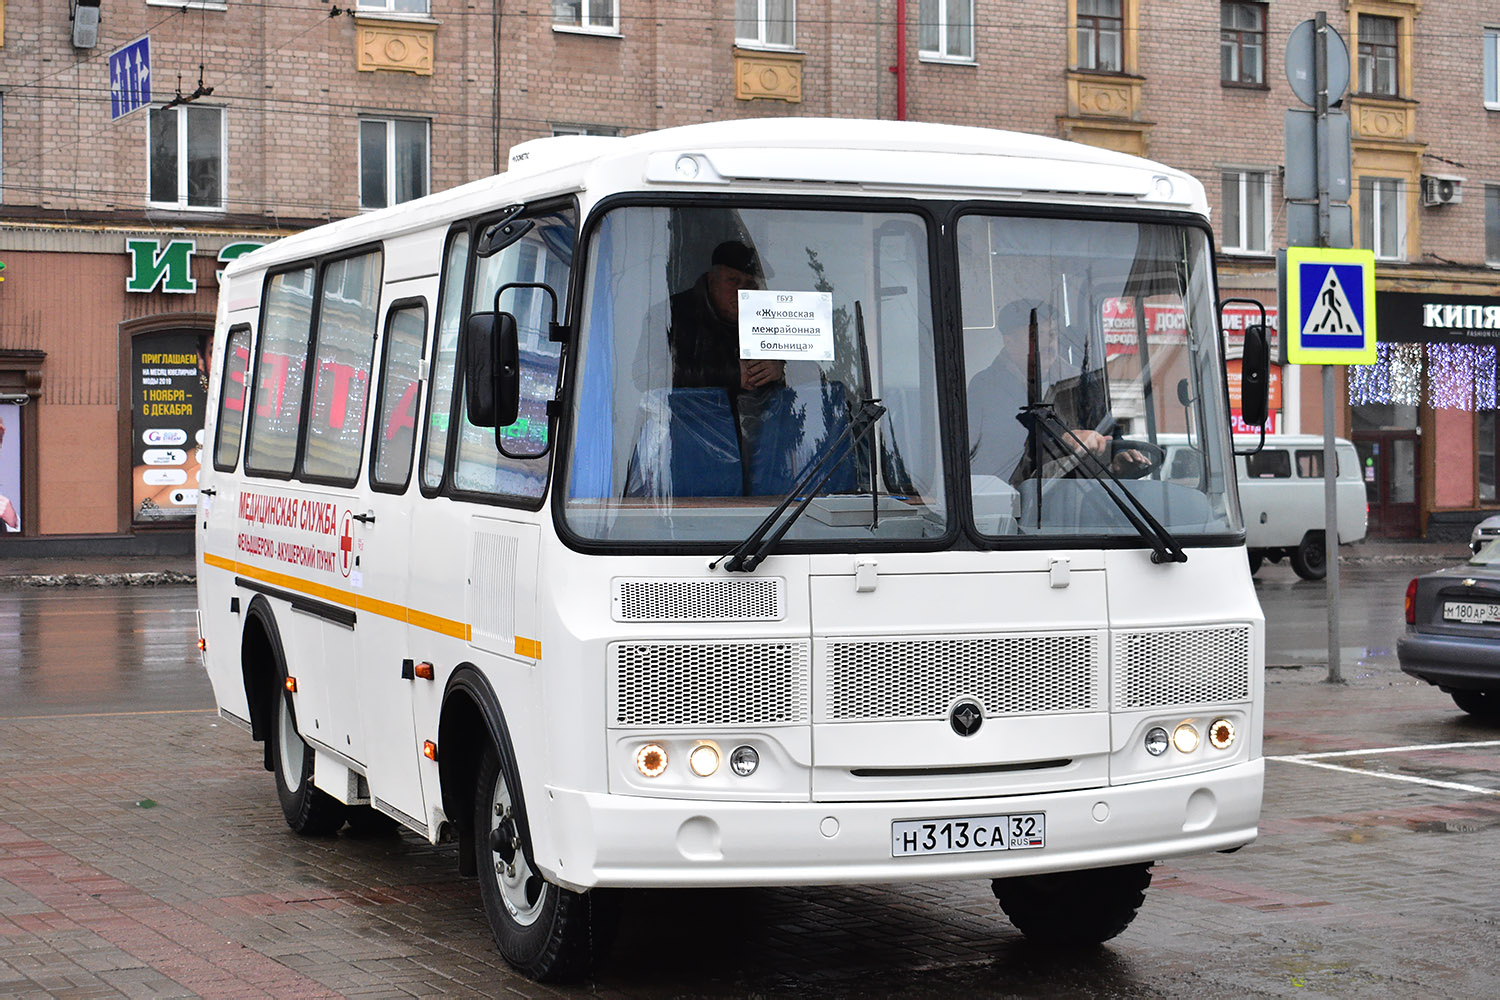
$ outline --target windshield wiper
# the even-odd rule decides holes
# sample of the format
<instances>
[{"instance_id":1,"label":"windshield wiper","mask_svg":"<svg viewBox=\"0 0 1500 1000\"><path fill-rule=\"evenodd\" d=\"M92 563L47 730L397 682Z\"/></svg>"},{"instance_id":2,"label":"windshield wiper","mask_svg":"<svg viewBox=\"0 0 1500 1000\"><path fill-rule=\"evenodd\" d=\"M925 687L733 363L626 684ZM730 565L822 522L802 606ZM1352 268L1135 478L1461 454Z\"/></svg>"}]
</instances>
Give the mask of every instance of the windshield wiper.
<instances>
[{"instance_id":1,"label":"windshield wiper","mask_svg":"<svg viewBox=\"0 0 1500 1000\"><path fill-rule=\"evenodd\" d=\"M1044 432L1064 453L1073 455L1137 531L1152 546L1152 563L1187 562L1187 555L1177 540L1151 513L1141 500L1128 490L1111 469L1092 453L1075 434L1056 415L1049 404L1034 404L1024 408L1029 425ZM1038 511L1043 485L1041 470L1039 466L1034 472L1038 477ZM1106 484L1106 478L1116 489Z\"/></svg>"},{"instance_id":2,"label":"windshield wiper","mask_svg":"<svg viewBox=\"0 0 1500 1000\"><path fill-rule=\"evenodd\" d=\"M856 332L861 358L864 397L841 434L810 462L803 473L773 510L763 518L747 537L732 549L709 564L710 571L724 561L726 572L753 572L785 535L841 464L873 429L886 410L879 400L870 395L872 388L861 303L855 301ZM778 526L777 521L800 494L802 500ZM872 500L878 505L874 468L872 464L871 473ZM874 517L878 519L878 506Z\"/></svg>"}]
</instances>

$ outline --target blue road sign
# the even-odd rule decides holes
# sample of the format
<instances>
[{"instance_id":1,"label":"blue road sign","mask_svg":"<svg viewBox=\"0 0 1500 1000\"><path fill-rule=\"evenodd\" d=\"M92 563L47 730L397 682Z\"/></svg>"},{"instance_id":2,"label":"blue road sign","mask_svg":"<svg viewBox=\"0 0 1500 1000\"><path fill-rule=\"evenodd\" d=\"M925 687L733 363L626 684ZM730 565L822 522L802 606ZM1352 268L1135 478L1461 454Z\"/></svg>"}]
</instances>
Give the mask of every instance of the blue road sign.
<instances>
[{"instance_id":1,"label":"blue road sign","mask_svg":"<svg viewBox=\"0 0 1500 1000\"><path fill-rule=\"evenodd\" d=\"M111 119L116 120L151 104L151 73L149 36L144 36L110 53L109 60L111 107Z\"/></svg>"},{"instance_id":2,"label":"blue road sign","mask_svg":"<svg viewBox=\"0 0 1500 1000\"><path fill-rule=\"evenodd\" d=\"M1376 359L1376 319L1374 303L1374 258L1370 250L1331 249L1292 247L1286 251L1286 293L1290 322L1286 331L1287 361L1298 364L1369 364Z\"/></svg>"}]
</instances>

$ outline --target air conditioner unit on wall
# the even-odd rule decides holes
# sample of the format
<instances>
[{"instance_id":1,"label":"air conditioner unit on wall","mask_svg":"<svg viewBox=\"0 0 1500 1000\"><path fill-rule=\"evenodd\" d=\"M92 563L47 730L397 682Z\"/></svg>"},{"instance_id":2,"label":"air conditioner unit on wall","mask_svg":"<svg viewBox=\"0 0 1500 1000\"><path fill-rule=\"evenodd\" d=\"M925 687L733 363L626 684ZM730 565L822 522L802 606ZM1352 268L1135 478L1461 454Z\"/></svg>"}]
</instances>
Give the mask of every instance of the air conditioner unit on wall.
<instances>
[{"instance_id":1,"label":"air conditioner unit on wall","mask_svg":"<svg viewBox=\"0 0 1500 1000\"><path fill-rule=\"evenodd\" d=\"M1456 204L1462 202L1462 193L1461 188L1464 178L1450 175L1423 175L1422 180L1422 198L1424 206L1432 207Z\"/></svg>"}]
</instances>

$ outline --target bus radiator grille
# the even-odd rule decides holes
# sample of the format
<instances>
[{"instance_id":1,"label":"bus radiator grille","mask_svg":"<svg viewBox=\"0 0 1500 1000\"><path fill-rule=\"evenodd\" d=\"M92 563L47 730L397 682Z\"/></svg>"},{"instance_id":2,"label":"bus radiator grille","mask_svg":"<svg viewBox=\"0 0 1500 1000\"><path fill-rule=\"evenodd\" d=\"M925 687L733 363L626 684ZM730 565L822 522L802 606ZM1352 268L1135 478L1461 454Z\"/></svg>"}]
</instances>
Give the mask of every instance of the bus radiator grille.
<instances>
[{"instance_id":1,"label":"bus radiator grille","mask_svg":"<svg viewBox=\"0 0 1500 1000\"><path fill-rule=\"evenodd\" d=\"M824 717L829 721L920 720L944 719L959 697L978 698L988 716L1045 713L1099 711L1104 707L1104 672L1101 657L1101 632L966 637L922 640L890 639L836 640L828 644L825 682Z\"/></svg>"},{"instance_id":2,"label":"bus radiator grille","mask_svg":"<svg viewBox=\"0 0 1500 1000\"><path fill-rule=\"evenodd\" d=\"M612 612L615 621L662 623L753 621L780 621L783 616L783 578L762 577L749 579L710 579L616 578L612 586Z\"/></svg>"},{"instance_id":3,"label":"bus radiator grille","mask_svg":"<svg viewBox=\"0 0 1500 1000\"><path fill-rule=\"evenodd\" d=\"M615 643L609 649L612 702L609 710L613 725L627 727L706 726L733 726L808 723L811 686L808 643L804 640L770 640L766 641Z\"/></svg>"},{"instance_id":4,"label":"bus radiator grille","mask_svg":"<svg viewBox=\"0 0 1500 1000\"><path fill-rule=\"evenodd\" d=\"M1114 639L1113 707L1116 711L1178 707L1250 700L1253 667L1251 627L1244 625L1223 627L1160 629L1116 632Z\"/></svg>"}]
</instances>

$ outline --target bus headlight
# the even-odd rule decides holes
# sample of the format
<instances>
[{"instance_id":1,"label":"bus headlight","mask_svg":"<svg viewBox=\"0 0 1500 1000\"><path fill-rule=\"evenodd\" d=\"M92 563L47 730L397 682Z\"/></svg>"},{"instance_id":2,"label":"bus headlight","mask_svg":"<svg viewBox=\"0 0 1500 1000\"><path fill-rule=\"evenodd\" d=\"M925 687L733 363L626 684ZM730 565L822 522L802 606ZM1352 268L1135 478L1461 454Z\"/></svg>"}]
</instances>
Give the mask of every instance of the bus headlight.
<instances>
[{"instance_id":1,"label":"bus headlight","mask_svg":"<svg viewBox=\"0 0 1500 1000\"><path fill-rule=\"evenodd\" d=\"M710 743L699 743L689 754L689 768L700 777L709 777L717 771L720 763L720 756L717 747Z\"/></svg>"},{"instance_id":2,"label":"bus headlight","mask_svg":"<svg viewBox=\"0 0 1500 1000\"><path fill-rule=\"evenodd\" d=\"M1146 751L1153 756L1159 756L1166 752L1169 745L1168 734L1164 728L1154 727L1148 731L1145 737L1144 744Z\"/></svg>"},{"instance_id":3,"label":"bus headlight","mask_svg":"<svg viewBox=\"0 0 1500 1000\"><path fill-rule=\"evenodd\" d=\"M645 777L652 778L660 776L667 769L668 757L666 750L658 744L653 743L644 745L637 751L635 758L636 765L640 773Z\"/></svg>"},{"instance_id":4,"label":"bus headlight","mask_svg":"<svg viewBox=\"0 0 1500 1000\"><path fill-rule=\"evenodd\" d=\"M1200 741L1200 736L1197 730L1187 722L1178 725L1173 733L1172 740L1178 751L1187 754L1196 750Z\"/></svg>"},{"instance_id":5,"label":"bus headlight","mask_svg":"<svg viewBox=\"0 0 1500 1000\"><path fill-rule=\"evenodd\" d=\"M1211 746L1219 750L1226 750L1233 744L1236 736L1236 731L1232 722L1226 718L1218 718L1211 723L1208 730L1208 736Z\"/></svg>"}]
</instances>

